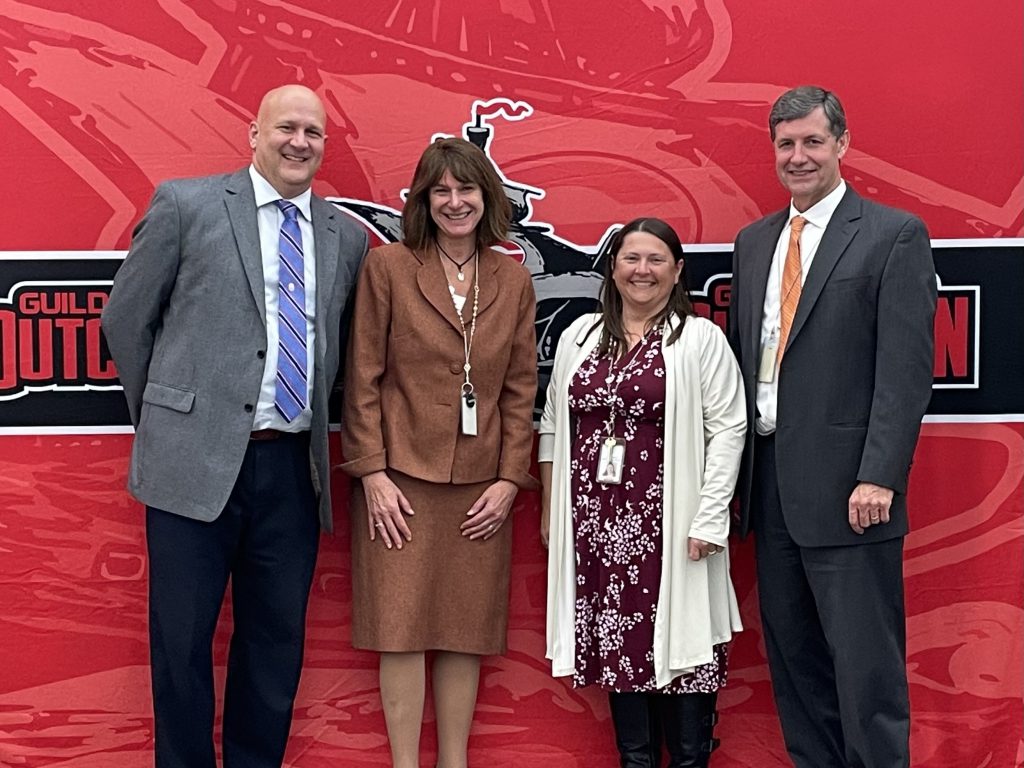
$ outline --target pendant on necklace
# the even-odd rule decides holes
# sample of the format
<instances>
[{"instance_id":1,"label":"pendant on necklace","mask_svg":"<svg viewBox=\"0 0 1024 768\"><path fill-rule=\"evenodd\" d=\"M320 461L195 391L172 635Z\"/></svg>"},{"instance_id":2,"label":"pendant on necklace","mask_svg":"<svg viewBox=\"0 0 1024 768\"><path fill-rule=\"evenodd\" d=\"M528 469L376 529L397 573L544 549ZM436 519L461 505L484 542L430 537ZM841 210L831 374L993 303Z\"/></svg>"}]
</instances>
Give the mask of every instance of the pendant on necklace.
<instances>
[{"instance_id":1,"label":"pendant on necklace","mask_svg":"<svg viewBox=\"0 0 1024 768\"><path fill-rule=\"evenodd\" d=\"M457 275L457 277L460 282L464 282L465 278L465 277L464 273L460 270Z\"/></svg>"}]
</instances>

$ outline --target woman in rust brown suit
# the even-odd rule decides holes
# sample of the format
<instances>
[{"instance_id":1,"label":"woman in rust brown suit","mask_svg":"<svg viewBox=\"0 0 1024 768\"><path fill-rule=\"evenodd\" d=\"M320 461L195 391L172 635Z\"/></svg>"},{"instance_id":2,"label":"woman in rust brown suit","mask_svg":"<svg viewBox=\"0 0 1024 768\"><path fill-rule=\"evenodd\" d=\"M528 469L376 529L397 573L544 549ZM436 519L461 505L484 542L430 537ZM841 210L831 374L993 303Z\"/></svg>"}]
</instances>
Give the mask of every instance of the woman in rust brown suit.
<instances>
[{"instance_id":1,"label":"woman in rust brown suit","mask_svg":"<svg viewBox=\"0 0 1024 768\"><path fill-rule=\"evenodd\" d=\"M441 768L465 768L468 738L476 701L480 656L504 653L506 645L511 535L509 516L518 489L531 487L532 410L536 389L535 302L531 279L526 269L492 247L506 236L511 211L499 178L484 152L462 139L443 139L430 144L418 163L404 210L404 241L370 251L358 283L346 377L343 438L346 471L355 478L351 506L353 562L353 646L380 652L380 687L394 767L413 768L419 765L419 742L425 694L425 665L429 657Z\"/></svg>"}]
</instances>

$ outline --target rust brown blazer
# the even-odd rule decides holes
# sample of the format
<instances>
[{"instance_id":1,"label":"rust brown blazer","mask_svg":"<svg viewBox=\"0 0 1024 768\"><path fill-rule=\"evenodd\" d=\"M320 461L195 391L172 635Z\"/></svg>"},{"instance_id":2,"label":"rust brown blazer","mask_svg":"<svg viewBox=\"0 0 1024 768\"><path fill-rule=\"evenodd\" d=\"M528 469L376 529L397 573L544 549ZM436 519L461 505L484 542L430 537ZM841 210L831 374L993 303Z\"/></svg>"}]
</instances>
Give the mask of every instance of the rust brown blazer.
<instances>
[{"instance_id":1,"label":"rust brown blazer","mask_svg":"<svg viewBox=\"0 0 1024 768\"><path fill-rule=\"evenodd\" d=\"M470 359L478 407L478 436L460 435L460 398L464 361L463 338L442 265L434 251L419 255L400 243L374 248L367 256L358 282L346 368L342 437L345 471L356 478L388 467L429 482L465 484L505 478L522 488L536 487L529 473L533 439L532 416L537 384L534 292L528 271L504 254L489 250L480 256L480 290L477 328ZM468 331L473 302L471 287L464 314Z\"/></svg>"}]
</instances>

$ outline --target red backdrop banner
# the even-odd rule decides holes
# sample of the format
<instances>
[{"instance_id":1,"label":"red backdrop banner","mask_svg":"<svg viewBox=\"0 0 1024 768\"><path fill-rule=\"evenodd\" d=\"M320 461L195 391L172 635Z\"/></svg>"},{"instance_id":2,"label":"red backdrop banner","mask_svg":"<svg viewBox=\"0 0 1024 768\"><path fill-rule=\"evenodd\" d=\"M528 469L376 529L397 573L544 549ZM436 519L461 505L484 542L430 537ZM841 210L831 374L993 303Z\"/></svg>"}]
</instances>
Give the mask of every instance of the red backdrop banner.
<instances>
[{"instance_id":1,"label":"red backdrop banner","mask_svg":"<svg viewBox=\"0 0 1024 768\"><path fill-rule=\"evenodd\" d=\"M1024 313L1024 149L1019 126L1024 107L1024 7L1016 0L994 0L977 9L921 2L745 2L734 0L389 0L376 4L305 0L144 0L124 6L98 0L0 0L0 130L5 139L0 289L0 766L132 768L153 764L146 625L146 564L141 507L123 491L131 440L124 405L97 321L110 281L155 185L166 178L230 171L248 162L246 131L263 91L296 80L316 89L327 105L330 141L315 189L387 240L418 155L435 134L467 135L484 145L514 201L515 221L506 249L530 268L538 294L539 366L546 375L559 333L573 314L591 306L599 280L600 250L612 226L644 213L669 219L688 245L690 278L701 312L722 323L728 308L728 246L741 226L786 204L775 176L766 123L770 103L789 86L813 81L838 92L847 108L853 138L843 174L863 195L918 213L934 237L940 285L934 395L911 475L912 526L905 557L914 768L1021 768L1024 764L1024 499ZM616 761L605 698L551 678L544 656L545 555L538 539L538 497L524 492L517 500L508 655L485 659L469 760L479 766L613 766ZM389 764L373 656L349 647L350 579L347 508L336 508L337 535L323 538L311 603L306 661L287 760L295 768ZM720 697L718 768L786 766L760 634L751 545L733 543L734 575L746 629L734 642L728 685ZM226 618L214 644L221 677L229 629ZM435 750L429 722L424 731L424 758ZM339 473L335 497L348 497Z\"/></svg>"}]
</instances>

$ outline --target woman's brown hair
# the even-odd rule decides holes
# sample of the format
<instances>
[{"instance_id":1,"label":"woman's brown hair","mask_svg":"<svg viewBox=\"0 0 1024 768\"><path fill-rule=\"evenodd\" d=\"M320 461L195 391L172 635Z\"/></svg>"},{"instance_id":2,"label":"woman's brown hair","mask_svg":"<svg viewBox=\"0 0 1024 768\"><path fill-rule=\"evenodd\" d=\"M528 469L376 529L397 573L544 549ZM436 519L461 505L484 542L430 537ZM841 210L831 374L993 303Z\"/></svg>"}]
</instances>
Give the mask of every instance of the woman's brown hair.
<instances>
[{"instance_id":1,"label":"woman's brown hair","mask_svg":"<svg viewBox=\"0 0 1024 768\"><path fill-rule=\"evenodd\" d=\"M682 245L674 229L661 219L645 217L632 220L613 235L608 247L608 254L605 261L604 280L601 293L601 322L603 326L599 347L599 354L620 357L629 349L622 317L623 313L622 297L612 277L617 256L627 236L635 232L642 232L655 236L667 246L676 264L683 260L684 256ZM684 265L665 306L649 323L645 331L662 324L673 314L680 320L666 341L666 345L672 345L680 336L687 317L694 315L695 311L689 297Z\"/></svg>"},{"instance_id":2,"label":"woman's brown hair","mask_svg":"<svg viewBox=\"0 0 1024 768\"><path fill-rule=\"evenodd\" d=\"M511 208L500 179L488 157L474 144L460 138L441 138L429 145L419 160L403 210L403 243L412 250L424 251L437 237L437 227L430 213L430 191L441 179L447 170L459 182L478 185L482 194L484 210L476 231L476 246L481 251L506 239L510 222Z\"/></svg>"}]
</instances>

